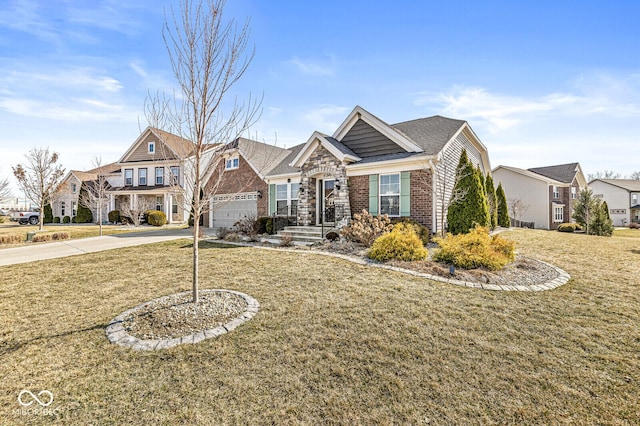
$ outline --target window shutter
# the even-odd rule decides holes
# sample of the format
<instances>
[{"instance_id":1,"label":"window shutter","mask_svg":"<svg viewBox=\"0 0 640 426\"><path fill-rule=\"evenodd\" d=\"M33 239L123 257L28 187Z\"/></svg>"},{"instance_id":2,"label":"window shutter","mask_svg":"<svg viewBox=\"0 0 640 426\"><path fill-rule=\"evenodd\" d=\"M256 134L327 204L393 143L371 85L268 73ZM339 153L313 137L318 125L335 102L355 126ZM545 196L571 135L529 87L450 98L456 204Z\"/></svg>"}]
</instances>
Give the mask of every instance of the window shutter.
<instances>
[{"instance_id":1,"label":"window shutter","mask_svg":"<svg viewBox=\"0 0 640 426\"><path fill-rule=\"evenodd\" d=\"M410 215L411 206L410 201L410 172L406 171L401 173L400 186L400 216L406 217Z\"/></svg>"},{"instance_id":2,"label":"window shutter","mask_svg":"<svg viewBox=\"0 0 640 426\"><path fill-rule=\"evenodd\" d=\"M376 216L379 214L378 198L379 190L379 175L369 175L369 214Z\"/></svg>"},{"instance_id":3,"label":"window shutter","mask_svg":"<svg viewBox=\"0 0 640 426\"><path fill-rule=\"evenodd\" d=\"M268 214L270 215L274 213L276 209L276 185L274 184L270 184L269 187L269 210Z\"/></svg>"}]
</instances>

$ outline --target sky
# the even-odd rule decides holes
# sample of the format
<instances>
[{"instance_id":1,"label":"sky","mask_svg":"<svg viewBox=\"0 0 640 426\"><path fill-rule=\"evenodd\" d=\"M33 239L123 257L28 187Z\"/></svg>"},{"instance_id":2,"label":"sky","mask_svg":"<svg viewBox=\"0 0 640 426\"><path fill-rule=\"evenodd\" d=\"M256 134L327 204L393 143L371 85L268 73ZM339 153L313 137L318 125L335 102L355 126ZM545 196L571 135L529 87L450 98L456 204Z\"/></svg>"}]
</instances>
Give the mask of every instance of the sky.
<instances>
[{"instance_id":1,"label":"sky","mask_svg":"<svg viewBox=\"0 0 640 426\"><path fill-rule=\"evenodd\" d=\"M223 14L241 24L248 20L255 54L248 70L233 90L239 98L262 97L262 115L251 131L251 138L285 147L305 142L315 130L331 135L357 104L389 124L436 115L466 120L488 149L492 168L503 165L525 168L579 162L585 174L611 169L625 176L640 169L640 2L634 0L584 1L563 0L447 1L341 1L228 0ZM24 155L33 147L46 147L60 154L60 163L68 170L88 170L95 155L105 163L117 161L147 126L143 108L149 94L170 93L176 88L162 36L163 21L180 3L175 0L0 0L0 180L8 176L15 184L10 167L25 161Z\"/></svg>"}]
</instances>

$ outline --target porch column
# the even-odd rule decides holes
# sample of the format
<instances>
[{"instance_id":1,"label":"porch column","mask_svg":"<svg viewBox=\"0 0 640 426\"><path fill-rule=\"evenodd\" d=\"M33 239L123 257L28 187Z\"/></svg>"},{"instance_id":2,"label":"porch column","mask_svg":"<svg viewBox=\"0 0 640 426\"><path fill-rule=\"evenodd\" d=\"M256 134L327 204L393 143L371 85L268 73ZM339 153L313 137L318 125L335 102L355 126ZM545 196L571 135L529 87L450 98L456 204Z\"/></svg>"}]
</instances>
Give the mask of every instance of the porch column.
<instances>
[{"instance_id":1,"label":"porch column","mask_svg":"<svg viewBox=\"0 0 640 426\"><path fill-rule=\"evenodd\" d=\"M213 228L213 218L214 212L213 208L214 204L213 197L209 200L209 216L208 214L209 221L208 219L209 224L208 228Z\"/></svg>"},{"instance_id":2,"label":"porch column","mask_svg":"<svg viewBox=\"0 0 640 426\"><path fill-rule=\"evenodd\" d=\"M164 212L167 218L167 222L171 224L171 194L166 194L163 196Z\"/></svg>"},{"instance_id":3,"label":"porch column","mask_svg":"<svg viewBox=\"0 0 640 426\"><path fill-rule=\"evenodd\" d=\"M173 198L172 194L167 194L168 202L169 207L167 211L167 222L168 224L172 224L172 212Z\"/></svg>"}]
</instances>

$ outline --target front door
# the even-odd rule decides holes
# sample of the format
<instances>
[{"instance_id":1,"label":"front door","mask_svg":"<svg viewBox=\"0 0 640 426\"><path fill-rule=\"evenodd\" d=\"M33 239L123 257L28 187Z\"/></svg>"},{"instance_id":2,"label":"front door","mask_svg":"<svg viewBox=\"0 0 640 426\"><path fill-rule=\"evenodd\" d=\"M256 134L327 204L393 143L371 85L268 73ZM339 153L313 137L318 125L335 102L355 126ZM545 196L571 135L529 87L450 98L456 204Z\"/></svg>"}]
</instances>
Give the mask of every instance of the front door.
<instances>
[{"instance_id":1,"label":"front door","mask_svg":"<svg viewBox=\"0 0 640 426\"><path fill-rule=\"evenodd\" d=\"M319 179L319 189L318 194L320 195L318 200L319 206L318 213L319 211L317 222L318 224L327 223L333 223L335 220L335 206L334 202L335 196L334 190L335 184L335 179Z\"/></svg>"}]
</instances>

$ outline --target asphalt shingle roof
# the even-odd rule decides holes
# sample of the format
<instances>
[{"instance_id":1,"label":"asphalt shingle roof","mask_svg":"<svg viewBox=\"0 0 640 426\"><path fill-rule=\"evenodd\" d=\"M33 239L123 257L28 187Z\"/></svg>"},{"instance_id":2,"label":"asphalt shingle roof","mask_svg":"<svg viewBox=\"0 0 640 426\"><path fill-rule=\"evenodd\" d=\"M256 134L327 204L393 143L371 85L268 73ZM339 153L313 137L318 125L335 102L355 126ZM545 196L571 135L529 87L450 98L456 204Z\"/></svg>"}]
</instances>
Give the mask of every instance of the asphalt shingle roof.
<instances>
[{"instance_id":1,"label":"asphalt shingle roof","mask_svg":"<svg viewBox=\"0 0 640 426\"><path fill-rule=\"evenodd\" d=\"M405 135L421 148L423 149L425 154L434 155L440 152L446 144L460 129L465 124L465 120L458 120L437 115L435 116L407 121L391 125L391 127Z\"/></svg>"},{"instance_id":2,"label":"asphalt shingle roof","mask_svg":"<svg viewBox=\"0 0 640 426\"><path fill-rule=\"evenodd\" d=\"M624 189L633 192L640 192L640 180L624 179L595 179Z\"/></svg>"},{"instance_id":3,"label":"asphalt shingle roof","mask_svg":"<svg viewBox=\"0 0 640 426\"><path fill-rule=\"evenodd\" d=\"M532 168L526 169L530 171L560 182L569 184L573 181L577 173L578 163L569 163L560 165Z\"/></svg>"}]
</instances>

